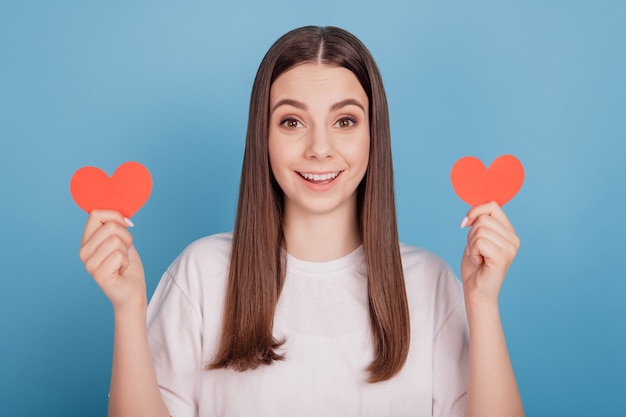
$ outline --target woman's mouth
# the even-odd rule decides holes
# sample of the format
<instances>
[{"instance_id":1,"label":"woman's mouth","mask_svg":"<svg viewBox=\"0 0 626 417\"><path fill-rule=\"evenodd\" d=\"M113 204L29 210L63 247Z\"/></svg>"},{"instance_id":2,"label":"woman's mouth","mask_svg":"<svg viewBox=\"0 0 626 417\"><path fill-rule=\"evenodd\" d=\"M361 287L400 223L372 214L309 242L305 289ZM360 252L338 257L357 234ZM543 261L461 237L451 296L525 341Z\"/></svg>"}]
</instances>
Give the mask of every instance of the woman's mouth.
<instances>
[{"instance_id":1,"label":"woman's mouth","mask_svg":"<svg viewBox=\"0 0 626 417\"><path fill-rule=\"evenodd\" d=\"M298 172L299 175L307 181L316 184L327 184L333 181L343 171L334 171L336 172L320 173L316 173Z\"/></svg>"}]
</instances>

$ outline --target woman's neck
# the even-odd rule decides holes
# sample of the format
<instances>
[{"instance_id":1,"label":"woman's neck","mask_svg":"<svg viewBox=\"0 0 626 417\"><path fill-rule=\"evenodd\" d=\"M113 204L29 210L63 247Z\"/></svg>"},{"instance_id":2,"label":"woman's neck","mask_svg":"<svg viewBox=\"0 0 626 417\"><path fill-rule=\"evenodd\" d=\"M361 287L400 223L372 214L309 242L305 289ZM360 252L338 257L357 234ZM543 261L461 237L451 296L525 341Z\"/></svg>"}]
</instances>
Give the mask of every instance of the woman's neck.
<instances>
[{"instance_id":1,"label":"woman's neck","mask_svg":"<svg viewBox=\"0 0 626 417\"><path fill-rule=\"evenodd\" d=\"M347 208L338 212L323 214L308 213L304 214L296 210L289 210L286 206L283 227L286 249L289 254L302 260L319 262L337 259L349 254L362 244L362 239L356 213L356 207Z\"/></svg>"}]
</instances>

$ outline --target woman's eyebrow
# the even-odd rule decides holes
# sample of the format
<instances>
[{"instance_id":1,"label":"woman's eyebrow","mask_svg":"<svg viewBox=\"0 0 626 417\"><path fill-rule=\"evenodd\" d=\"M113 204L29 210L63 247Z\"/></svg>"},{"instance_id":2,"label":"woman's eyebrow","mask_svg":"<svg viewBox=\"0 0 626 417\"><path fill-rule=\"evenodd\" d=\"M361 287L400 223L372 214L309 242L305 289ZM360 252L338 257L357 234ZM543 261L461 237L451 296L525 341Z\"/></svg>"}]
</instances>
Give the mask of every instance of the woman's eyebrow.
<instances>
[{"instance_id":1,"label":"woman's eyebrow","mask_svg":"<svg viewBox=\"0 0 626 417\"><path fill-rule=\"evenodd\" d=\"M307 110L307 106L303 103L296 100L290 99L283 99L279 101L272 107L270 114L273 114L275 110L279 107L284 105L288 105L302 110Z\"/></svg>"},{"instance_id":2,"label":"woman's eyebrow","mask_svg":"<svg viewBox=\"0 0 626 417\"><path fill-rule=\"evenodd\" d=\"M279 107L284 105L288 105L302 110L307 110L307 106L303 103L296 100L290 99L282 99L275 104L272 108L270 114L272 114ZM355 99L349 98L335 103L331 106L331 110L335 111L347 106L352 105L359 107L365 113L365 108L359 101Z\"/></svg>"},{"instance_id":3,"label":"woman's eyebrow","mask_svg":"<svg viewBox=\"0 0 626 417\"><path fill-rule=\"evenodd\" d=\"M331 106L331 110L335 111L347 106L352 105L359 107L363 112L365 112L365 108L364 107L359 101L355 99L350 98L338 102L334 104Z\"/></svg>"}]
</instances>

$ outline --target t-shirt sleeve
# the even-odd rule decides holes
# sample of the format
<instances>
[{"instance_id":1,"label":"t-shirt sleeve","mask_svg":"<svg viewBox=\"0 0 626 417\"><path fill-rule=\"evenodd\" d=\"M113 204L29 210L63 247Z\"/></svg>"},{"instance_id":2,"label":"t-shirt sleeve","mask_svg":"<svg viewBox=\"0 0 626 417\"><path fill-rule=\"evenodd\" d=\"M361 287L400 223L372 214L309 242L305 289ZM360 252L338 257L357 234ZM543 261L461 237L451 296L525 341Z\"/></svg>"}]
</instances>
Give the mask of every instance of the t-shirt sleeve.
<instances>
[{"instance_id":1,"label":"t-shirt sleeve","mask_svg":"<svg viewBox=\"0 0 626 417\"><path fill-rule=\"evenodd\" d=\"M161 394L167 406L171 416L176 417L198 416L198 393L200 386L199 374L202 370L202 328L199 314L170 272L166 272L163 276L153 295L148 308L148 338Z\"/></svg>"},{"instance_id":2,"label":"t-shirt sleeve","mask_svg":"<svg viewBox=\"0 0 626 417\"><path fill-rule=\"evenodd\" d=\"M433 353L433 417L460 417L464 416L467 391L468 371L468 355L469 343L467 322L464 305L461 286L459 282L451 271L445 270L442 278L444 282L440 284L440 297L443 301L442 316L442 322L435 330Z\"/></svg>"}]
</instances>

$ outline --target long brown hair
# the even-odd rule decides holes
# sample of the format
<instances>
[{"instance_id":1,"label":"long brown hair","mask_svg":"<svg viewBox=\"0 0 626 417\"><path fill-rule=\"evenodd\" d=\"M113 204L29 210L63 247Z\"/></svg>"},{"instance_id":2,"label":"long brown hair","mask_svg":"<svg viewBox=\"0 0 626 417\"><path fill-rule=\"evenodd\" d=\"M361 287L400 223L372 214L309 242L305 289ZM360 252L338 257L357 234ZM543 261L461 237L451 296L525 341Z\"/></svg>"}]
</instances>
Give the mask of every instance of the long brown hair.
<instances>
[{"instance_id":1,"label":"long brown hair","mask_svg":"<svg viewBox=\"0 0 626 417\"><path fill-rule=\"evenodd\" d=\"M353 35L339 28L308 26L290 31L275 42L262 61L253 84L235 227L221 338L216 356L206 369L229 368L243 371L284 358L276 351L284 341L274 340L272 333L275 309L284 282L286 261L283 254L283 194L271 171L268 154L269 100L271 84L282 74L298 64L316 62L344 67L354 73L369 98L370 134L370 151L367 171L357 191L357 205L368 276L369 307L375 355L368 369L370 382L385 381L398 373L406 361L410 338L409 314L398 240L388 110L385 92L379 71L368 49Z\"/></svg>"}]
</instances>

